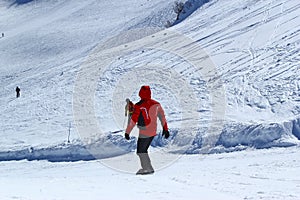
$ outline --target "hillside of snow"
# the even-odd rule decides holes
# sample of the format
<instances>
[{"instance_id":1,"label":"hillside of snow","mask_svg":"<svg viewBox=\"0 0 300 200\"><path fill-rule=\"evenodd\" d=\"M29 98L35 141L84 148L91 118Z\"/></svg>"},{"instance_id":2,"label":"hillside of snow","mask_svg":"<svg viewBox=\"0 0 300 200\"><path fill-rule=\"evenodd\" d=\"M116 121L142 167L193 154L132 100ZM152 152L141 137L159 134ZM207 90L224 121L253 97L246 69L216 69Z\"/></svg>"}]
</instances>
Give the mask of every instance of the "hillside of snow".
<instances>
[{"instance_id":1,"label":"hillside of snow","mask_svg":"<svg viewBox=\"0 0 300 200\"><path fill-rule=\"evenodd\" d=\"M170 7L171 1L158 1L154 2L142 1L135 3L128 1L118 2L120 1L110 2L86 1L82 2L58 1L53 2L43 1L34 1L24 4L17 4L13 1L1 1L0 12L0 29L5 33L5 37L1 38L0 50L1 72L0 83L1 87L0 96L2 102L0 107L1 133L4 139L2 149L19 148L26 146L57 144L66 141L70 122L72 127L72 139L78 138L73 122L72 99L73 86L77 72L81 64L92 49L104 40L143 21L146 17L151 16L153 12L160 10L161 12L165 9ZM18 85L21 89L21 99L15 99L14 89ZM115 8L119 14L113 15Z\"/></svg>"},{"instance_id":2,"label":"hillside of snow","mask_svg":"<svg viewBox=\"0 0 300 200\"><path fill-rule=\"evenodd\" d=\"M299 199L298 189L300 185L299 175L300 113L300 5L298 0L231 0L187 0L183 1L165 0L113 0L109 1L83 0L74 1L64 0L49 1L43 0L0 0L0 37L0 66L0 169L2 173L0 180L0 199L98 199L100 195L106 199L139 199L143 198L156 199L166 198L181 199ZM123 136L126 120L124 116L125 99L129 98L137 103L139 87L144 84L151 85L153 98L159 101L165 110L171 135L169 139L163 139L160 128L150 147L150 156L156 172L153 176L143 177L133 176L139 166L135 153L138 130L134 129L128 142ZM21 89L21 96L17 99L15 89L18 85Z\"/></svg>"},{"instance_id":3,"label":"hillside of snow","mask_svg":"<svg viewBox=\"0 0 300 200\"><path fill-rule=\"evenodd\" d=\"M69 149L64 145L67 140L73 140L74 148L87 146L98 146L97 141L105 141L107 136L114 144L121 136L109 133L124 128L123 106L125 98L130 97L137 102L137 91L141 84L150 84L153 89L153 98L160 100L165 109L173 136L170 142L159 141L160 146L169 146L171 151L178 148L187 153L233 151L253 147L261 148L277 146L283 147L297 145L300 137L299 118L300 107L299 56L299 5L297 1L231 1L187 1L177 23L173 1L121 1L102 2L94 1L77 2L63 1L50 2L41 0L24 3L17 1L1 1L0 27L5 36L0 39L1 76L0 80L2 89L0 93L1 103L0 109L2 144L2 154L4 161L8 151L25 151L29 148L41 149ZM85 67L94 69L103 67L107 68L88 89L94 87L88 95L94 96L93 107L98 124L89 142L80 142L84 134L77 125L78 121L74 115L74 99L79 91L76 85L81 79L76 79ZM133 43L136 40L140 42L134 49L125 48L125 52L120 52L109 65L103 66L102 50ZM208 66L200 66L198 73L192 73L194 69L198 51L203 49L213 64L215 74L204 74ZM182 87L178 77L167 84L161 69L165 71L173 70L183 80L187 82L188 91L182 92L175 89ZM129 73L136 73L137 81L125 81ZM21 88L21 98L16 99L14 90L17 85ZM135 146L124 144L127 152L133 150ZM165 50L159 49L167 40L170 44ZM190 40L185 44L176 43L186 37ZM192 15L183 21L179 19L187 13ZM150 69L157 79L147 75ZM189 52L185 55L175 55L181 51ZM130 84L132 91L124 91ZM153 33L152 40L146 38ZM166 29L172 23L177 25ZM183 104L188 98L192 101ZM178 50L172 52L175 45ZM137 71L138 67L145 73ZM96 129L101 129L101 135ZM82 95L83 102L86 96ZM171 36L175 32L179 34Z\"/></svg>"}]
</instances>

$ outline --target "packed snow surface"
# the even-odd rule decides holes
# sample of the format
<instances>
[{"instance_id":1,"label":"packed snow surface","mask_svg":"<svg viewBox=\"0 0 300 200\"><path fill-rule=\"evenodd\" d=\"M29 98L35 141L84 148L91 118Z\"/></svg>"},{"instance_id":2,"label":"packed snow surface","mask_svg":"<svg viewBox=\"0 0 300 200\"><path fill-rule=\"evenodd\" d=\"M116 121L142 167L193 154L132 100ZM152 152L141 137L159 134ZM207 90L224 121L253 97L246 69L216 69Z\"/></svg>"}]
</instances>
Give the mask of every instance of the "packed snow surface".
<instances>
[{"instance_id":1,"label":"packed snow surface","mask_svg":"<svg viewBox=\"0 0 300 200\"><path fill-rule=\"evenodd\" d=\"M257 0L253 1L225 0L185 0L181 13L176 13L179 4L172 0L124 0L98 1L94 0L76 1L63 0L57 1L35 0L0 0L0 37L0 66L0 142L1 199L97 199L100 195L109 199L124 198L129 193L135 199L142 198L145 194L152 199L168 197L172 199L253 199L299 199L299 160L300 118L300 5L298 0ZM167 140L161 137L160 128L149 152L158 171L154 176L142 177L131 176L139 167L135 154L137 130L133 131L131 140L127 141L123 138L125 123L124 113L125 99L129 97L134 101L138 101L138 89L143 84L149 84L152 89L152 96L163 105L172 136ZM15 86L21 87L21 97L16 99Z\"/></svg>"}]
</instances>

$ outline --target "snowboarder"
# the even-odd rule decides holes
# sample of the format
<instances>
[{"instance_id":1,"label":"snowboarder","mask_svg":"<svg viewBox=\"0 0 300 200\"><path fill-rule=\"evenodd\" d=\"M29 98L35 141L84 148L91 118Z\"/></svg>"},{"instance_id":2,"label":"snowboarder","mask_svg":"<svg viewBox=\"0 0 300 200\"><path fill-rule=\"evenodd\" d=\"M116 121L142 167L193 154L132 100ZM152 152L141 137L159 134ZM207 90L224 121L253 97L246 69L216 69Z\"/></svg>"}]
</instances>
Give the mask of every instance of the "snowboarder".
<instances>
[{"instance_id":1,"label":"snowboarder","mask_svg":"<svg viewBox=\"0 0 300 200\"><path fill-rule=\"evenodd\" d=\"M131 100L127 98L126 100L125 113L125 117L129 116L128 117L128 121L127 125L128 125L131 119L132 113L133 115L134 105L132 101L129 101Z\"/></svg>"},{"instance_id":2,"label":"snowboarder","mask_svg":"<svg viewBox=\"0 0 300 200\"><path fill-rule=\"evenodd\" d=\"M163 128L163 135L166 139L170 136L168 129L167 122L165 116L164 111L159 102L155 101L156 100L151 99L151 91L149 86L142 86L139 92L139 95L141 99L138 103L135 104L133 113L130 121L125 132L125 137L128 141L130 138L129 134L137 123L139 130L139 135L137 143L137 154L140 160L141 166L142 168L135 174L153 174L154 170L151 164L151 161L148 154L148 149L153 139L156 135L157 123L157 116L160 120L161 124Z\"/></svg>"},{"instance_id":3,"label":"snowboarder","mask_svg":"<svg viewBox=\"0 0 300 200\"><path fill-rule=\"evenodd\" d=\"M20 96L20 89L17 85L16 90L16 98L19 98Z\"/></svg>"}]
</instances>

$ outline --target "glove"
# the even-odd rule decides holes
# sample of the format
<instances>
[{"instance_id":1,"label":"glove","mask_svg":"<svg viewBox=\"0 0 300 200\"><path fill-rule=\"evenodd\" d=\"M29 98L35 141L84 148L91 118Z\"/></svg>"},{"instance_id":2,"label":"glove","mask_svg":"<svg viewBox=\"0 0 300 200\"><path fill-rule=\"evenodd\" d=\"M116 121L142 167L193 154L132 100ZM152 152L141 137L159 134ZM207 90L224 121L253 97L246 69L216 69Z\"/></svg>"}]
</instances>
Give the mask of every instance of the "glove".
<instances>
[{"instance_id":1,"label":"glove","mask_svg":"<svg viewBox=\"0 0 300 200\"><path fill-rule=\"evenodd\" d=\"M130 140L130 138L129 134L125 133L125 138L126 140Z\"/></svg>"},{"instance_id":2,"label":"glove","mask_svg":"<svg viewBox=\"0 0 300 200\"><path fill-rule=\"evenodd\" d=\"M165 136L166 140L170 135L170 134L168 130L163 130L162 136Z\"/></svg>"}]
</instances>

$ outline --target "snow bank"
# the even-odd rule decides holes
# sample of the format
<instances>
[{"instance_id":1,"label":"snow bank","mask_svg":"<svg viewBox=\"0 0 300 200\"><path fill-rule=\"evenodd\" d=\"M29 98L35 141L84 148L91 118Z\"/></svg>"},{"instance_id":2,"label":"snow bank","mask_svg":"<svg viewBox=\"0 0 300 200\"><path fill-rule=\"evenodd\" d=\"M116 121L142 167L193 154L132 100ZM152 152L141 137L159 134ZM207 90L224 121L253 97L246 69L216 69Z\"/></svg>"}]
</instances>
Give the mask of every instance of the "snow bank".
<instances>
[{"instance_id":1,"label":"snow bank","mask_svg":"<svg viewBox=\"0 0 300 200\"><path fill-rule=\"evenodd\" d=\"M185 152L179 151L175 153L195 154L200 153L217 153L230 152L244 150L248 148L252 148L259 149L277 147L290 147L300 144L300 119L296 119L288 122L276 123L255 124L233 123L226 123L221 133L216 135L206 135L205 130L200 129L196 130L196 134L191 138L188 132L191 131L174 129L171 130L171 139L168 141L164 140L160 135L153 141L153 147L163 147L168 146L170 152L176 152L172 150L172 146L175 150L179 145ZM217 138L216 143L207 145L205 141L214 141L216 136Z\"/></svg>"},{"instance_id":2,"label":"snow bank","mask_svg":"<svg viewBox=\"0 0 300 200\"><path fill-rule=\"evenodd\" d=\"M294 120L292 126L292 134L300 140L300 119L296 119L298 120Z\"/></svg>"},{"instance_id":3,"label":"snow bank","mask_svg":"<svg viewBox=\"0 0 300 200\"><path fill-rule=\"evenodd\" d=\"M130 141L125 140L121 135L116 135L111 133L104 137L101 137L88 141L84 143L79 140L75 140L70 143L63 143L51 146L45 147L29 147L22 149L18 150L14 150L0 151L0 161L23 160L23 159L32 160L47 160L53 162L81 161L82 160L86 161L111 157L122 155L128 153L136 148L136 141L133 137Z\"/></svg>"},{"instance_id":4,"label":"snow bank","mask_svg":"<svg viewBox=\"0 0 300 200\"><path fill-rule=\"evenodd\" d=\"M168 152L173 153L190 154L209 153L207 154L230 152L244 150L248 148L254 148L259 149L275 147L290 147L300 144L300 118L289 122L264 124L246 124L234 123L225 125L216 143L208 149L204 141L213 136L204 135L202 130L196 130L198 131L192 139L186 130L170 129L171 135L169 139L165 139L160 133L155 137L151 145L154 148L160 148L164 147ZM27 147L26 149L6 151L0 152L0 161L23 160L23 159L32 160L47 160L53 162L59 162L89 160L108 158L123 155L127 153L135 151L136 147L136 138L132 136L130 141L125 140L122 134L108 133L107 136L100 137L83 142L79 140L75 140L70 143L64 143L47 147Z\"/></svg>"},{"instance_id":5,"label":"snow bank","mask_svg":"<svg viewBox=\"0 0 300 200\"><path fill-rule=\"evenodd\" d=\"M238 123L226 124L223 129L215 145L209 149L208 153L219 153L237 151L244 150L248 148L254 148L258 149L276 147L288 147L297 145L300 143L299 138L299 127L300 123L299 119L288 122L279 123L259 124L246 124ZM201 153L201 149L203 146L203 138L199 133L194 141L192 145L187 151L188 154Z\"/></svg>"},{"instance_id":6,"label":"snow bank","mask_svg":"<svg viewBox=\"0 0 300 200\"><path fill-rule=\"evenodd\" d=\"M85 147L81 145L67 144L60 144L62 145L50 146L52 147L38 148L30 147L26 149L17 150L11 151L4 151L0 152L0 161L22 160L24 159L31 160L46 160L55 162L64 161L69 161L90 160L94 160L95 158L88 152Z\"/></svg>"}]
</instances>

